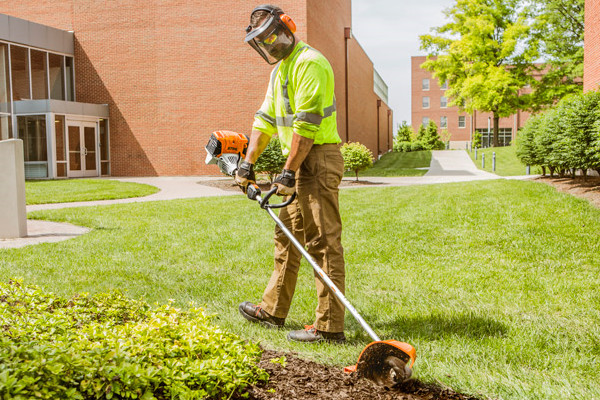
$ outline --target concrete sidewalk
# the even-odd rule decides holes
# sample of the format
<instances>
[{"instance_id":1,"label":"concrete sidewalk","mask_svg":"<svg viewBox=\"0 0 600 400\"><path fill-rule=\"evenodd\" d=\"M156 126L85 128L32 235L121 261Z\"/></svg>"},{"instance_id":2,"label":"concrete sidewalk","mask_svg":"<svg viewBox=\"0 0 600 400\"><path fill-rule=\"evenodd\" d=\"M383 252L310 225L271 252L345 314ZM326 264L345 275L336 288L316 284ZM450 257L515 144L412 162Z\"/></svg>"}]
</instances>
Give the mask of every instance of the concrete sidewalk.
<instances>
[{"instance_id":1,"label":"concrete sidewalk","mask_svg":"<svg viewBox=\"0 0 600 400\"><path fill-rule=\"evenodd\" d=\"M121 181L147 184L160 188L159 192L149 196L125 199L67 203L32 205L26 207L28 212L40 210L117 204L192 198L237 195L241 192L223 190L213 186L206 185L207 181L229 179L222 177L207 177L193 176L191 177L159 177L107 178ZM503 179L498 176L478 169L465 151L460 150L454 151L433 151L430 168L424 176L418 177L362 177L361 181L368 181L373 185L363 184L353 188L364 187L403 186L462 182L478 180ZM12 248L45 242L53 242L69 239L88 232L89 229L66 224L35 220L28 220L28 234L27 238L11 239L0 239L0 248ZM528 179L534 176L526 177L510 177L510 179ZM343 187L342 190L349 190L353 187ZM348 181L355 178L343 178Z\"/></svg>"}]
</instances>

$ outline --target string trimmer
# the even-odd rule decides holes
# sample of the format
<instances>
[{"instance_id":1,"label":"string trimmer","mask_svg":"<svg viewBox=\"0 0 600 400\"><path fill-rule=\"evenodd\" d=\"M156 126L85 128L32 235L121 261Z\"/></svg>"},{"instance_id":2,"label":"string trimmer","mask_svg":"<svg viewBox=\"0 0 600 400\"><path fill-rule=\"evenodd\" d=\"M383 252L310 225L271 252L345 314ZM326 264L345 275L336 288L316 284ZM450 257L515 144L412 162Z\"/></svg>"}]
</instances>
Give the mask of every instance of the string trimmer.
<instances>
[{"instance_id":1,"label":"string trimmer","mask_svg":"<svg viewBox=\"0 0 600 400\"><path fill-rule=\"evenodd\" d=\"M360 377L364 377L384 386L391 386L408 380L412 374L412 367L416 359L416 350L410 344L394 340L381 340L306 250L276 215L273 209L282 208L292 203L295 199L295 194L280 204L272 204L268 201L277 189L273 188L263 195L259 187L255 183L247 186L247 197L257 202L271 217L293 244L302 254L322 280L350 312L369 335L373 341L364 348L360 355L356 365L344 368L347 373L356 372ZM228 131L217 131L212 134L206 147L207 155L206 164L216 164L223 173L230 176L234 176L239 164L245 155L248 144L248 139L245 135Z\"/></svg>"}]
</instances>

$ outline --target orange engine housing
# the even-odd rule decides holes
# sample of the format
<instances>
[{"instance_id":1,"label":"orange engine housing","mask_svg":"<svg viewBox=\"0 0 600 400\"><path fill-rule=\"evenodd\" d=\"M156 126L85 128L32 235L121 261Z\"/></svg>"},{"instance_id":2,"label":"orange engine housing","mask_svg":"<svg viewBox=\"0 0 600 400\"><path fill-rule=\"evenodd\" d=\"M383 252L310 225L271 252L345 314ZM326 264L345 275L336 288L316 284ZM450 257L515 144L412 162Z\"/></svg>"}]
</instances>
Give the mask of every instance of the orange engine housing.
<instances>
[{"instance_id":1,"label":"orange engine housing","mask_svg":"<svg viewBox=\"0 0 600 400\"><path fill-rule=\"evenodd\" d=\"M245 157L248 146L249 140L247 136L243 134L231 131L223 130L213 132L206 147L207 151L214 157L219 157L225 154L239 154L243 157Z\"/></svg>"}]
</instances>

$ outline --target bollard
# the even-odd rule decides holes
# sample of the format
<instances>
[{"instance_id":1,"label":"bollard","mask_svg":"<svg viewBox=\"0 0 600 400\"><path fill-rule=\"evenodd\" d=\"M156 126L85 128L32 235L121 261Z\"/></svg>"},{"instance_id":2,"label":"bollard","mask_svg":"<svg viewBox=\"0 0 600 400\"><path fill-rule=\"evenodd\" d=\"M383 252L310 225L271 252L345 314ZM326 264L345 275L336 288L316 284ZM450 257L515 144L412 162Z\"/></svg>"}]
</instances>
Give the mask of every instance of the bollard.
<instances>
[{"instance_id":1,"label":"bollard","mask_svg":"<svg viewBox=\"0 0 600 400\"><path fill-rule=\"evenodd\" d=\"M475 148L475 160L477 160L477 150L478 150L476 146Z\"/></svg>"},{"instance_id":2,"label":"bollard","mask_svg":"<svg viewBox=\"0 0 600 400\"><path fill-rule=\"evenodd\" d=\"M530 175L530 167L528 164L526 167L526 175Z\"/></svg>"},{"instance_id":3,"label":"bollard","mask_svg":"<svg viewBox=\"0 0 600 400\"><path fill-rule=\"evenodd\" d=\"M486 168L485 167L485 153L482 153L481 159L482 161L482 169Z\"/></svg>"},{"instance_id":4,"label":"bollard","mask_svg":"<svg viewBox=\"0 0 600 400\"><path fill-rule=\"evenodd\" d=\"M493 152L492 163L492 169L494 173L496 169L496 154L497 153Z\"/></svg>"}]
</instances>

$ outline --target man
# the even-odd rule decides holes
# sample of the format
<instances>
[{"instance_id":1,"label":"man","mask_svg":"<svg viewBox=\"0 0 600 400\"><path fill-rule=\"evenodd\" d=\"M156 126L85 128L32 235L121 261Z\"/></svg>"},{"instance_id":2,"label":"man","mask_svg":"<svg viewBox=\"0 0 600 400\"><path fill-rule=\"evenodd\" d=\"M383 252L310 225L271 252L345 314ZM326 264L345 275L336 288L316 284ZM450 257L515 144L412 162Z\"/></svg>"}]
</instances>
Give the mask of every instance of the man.
<instances>
[{"instance_id":1,"label":"man","mask_svg":"<svg viewBox=\"0 0 600 400\"><path fill-rule=\"evenodd\" d=\"M334 90L334 78L331 66L323 55L296 38L294 34L296 27L292 19L277 6L263 5L253 9L245 40L270 64L275 64L265 99L255 118L247 154L236 175L236 182L243 188L255 180L253 166L273 134L278 134L287 160L282 173L273 181L279 195L290 196L297 191L297 199L279 213L279 217L300 243L305 244L308 252L343 293L345 285L345 270L341 237L341 223L338 201L338 187L343 174L343 160L339 147L341 140L337 131ZM245 319L271 327L282 327L290 308L302 255L277 226L275 232L275 263L273 273L259 305L244 301L238 309ZM304 330L290 331L287 339L302 342L317 342L321 341L344 342L344 306L320 279L315 275L318 297L315 322Z\"/></svg>"}]
</instances>

